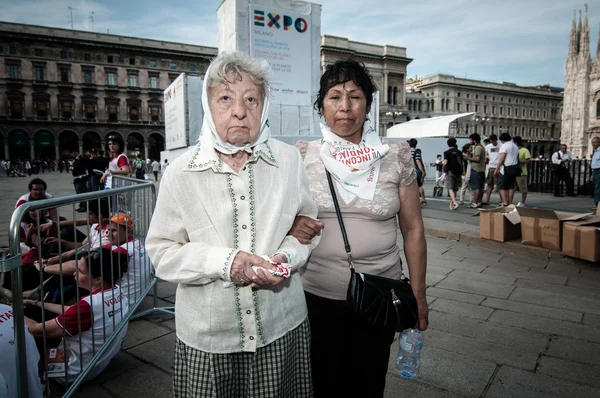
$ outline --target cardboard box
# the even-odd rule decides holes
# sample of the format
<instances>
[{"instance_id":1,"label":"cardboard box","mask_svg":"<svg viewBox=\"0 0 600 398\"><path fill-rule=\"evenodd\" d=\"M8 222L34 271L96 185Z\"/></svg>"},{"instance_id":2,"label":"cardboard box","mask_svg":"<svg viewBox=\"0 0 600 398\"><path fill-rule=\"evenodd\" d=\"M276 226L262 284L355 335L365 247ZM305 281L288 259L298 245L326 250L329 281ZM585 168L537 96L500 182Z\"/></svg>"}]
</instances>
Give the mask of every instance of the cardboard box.
<instances>
[{"instance_id":1,"label":"cardboard box","mask_svg":"<svg viewBox=\"0 0 600 398\"><path fill-rule=\"evenodd\" d=\"M580 214L574 213L559 212L552 210L519 207L517 209L521 218L521 232L523 244L542 247L554 250L561 250L562 246L562 223L569 221L576 221L591 217L591 213Z\"/></svg>"},{"instance_id":2,"label":"cardboard box","mask_svg":"<svg viewBox=\"0 0 600 398\"><path fill-rule=\"evenodd\" d=\"M600 215L586 220L574 222L565 222L563 225L563 253L569 256L595 262L600 261Z\"/></svg>"},{"instance_id":3,"label":"cardboard box","mask_svg":"<svg viewBox=\"0 0 600 398\"><path fill-rule=\"evenodd\" d=\"M510 206L487 210L482 210L478 213L480 218L480 237L483 238L503 242L521 237L520 218L519 212L515 211L515 205Z\"/></svg>"}]
</instances>

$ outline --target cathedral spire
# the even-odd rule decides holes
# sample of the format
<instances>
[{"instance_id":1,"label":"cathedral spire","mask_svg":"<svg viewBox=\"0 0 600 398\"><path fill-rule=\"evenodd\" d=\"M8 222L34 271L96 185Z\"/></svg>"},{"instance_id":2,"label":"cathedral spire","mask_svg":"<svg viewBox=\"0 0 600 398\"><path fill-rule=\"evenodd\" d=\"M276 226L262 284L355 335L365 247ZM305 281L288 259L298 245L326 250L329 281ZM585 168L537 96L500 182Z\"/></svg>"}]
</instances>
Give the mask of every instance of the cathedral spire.
<instances>
[{"instance_id":1,"label":"cathedral spire","mask_svg":"<svg viewBox=\"0 0 600 398\"><path fill-rule=\"evenodd\" d=\"M585 5L585 14L583 26L581 31L580 42L580 53L583 59L587 60L590 59L590 49L589 45L590 39L590 34L588 22L587 9L587 2Z\"/></svg>"},{"instance_id":2,"label":"cathedral spire","mask_svg":"<svg viewBox=\"0 0 600 398\"><path fill-rule=\"evenodd\" d=\"M582 29L581 10L579 10L579 19L577 28L576 39L576 47L575 52L578 53L580 52L581 34Z\"/></svg>"},{"instance_id":3,"label":"cathedral spire","mask_svg":"<svg viewBox=\"0 0 600 398\"><path fill-rule=\"evenodd\" d=\"M577 47L576 32L576 11L574 8L574 17L572 22L572 26L570 35L569 50L569 56L574 55L576 52ZM599 54L600 52L600 47L599 48ZM599 46L600 46L600 42L599 41Z\"/></svg>"}]
</instances>

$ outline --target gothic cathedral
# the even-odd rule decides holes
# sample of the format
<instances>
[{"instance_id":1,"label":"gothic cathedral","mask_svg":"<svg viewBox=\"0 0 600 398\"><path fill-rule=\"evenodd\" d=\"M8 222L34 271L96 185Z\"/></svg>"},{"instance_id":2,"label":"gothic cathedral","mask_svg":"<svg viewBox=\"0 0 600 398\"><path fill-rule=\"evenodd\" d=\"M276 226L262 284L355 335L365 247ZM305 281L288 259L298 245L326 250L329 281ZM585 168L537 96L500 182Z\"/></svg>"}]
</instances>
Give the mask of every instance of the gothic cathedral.
<instances>
[{"instance_id":1,"label":"gothic cathedral","mask_svg":"<svg viewBox=\"0 0 600 398\"><path fill-rule=\"evenodd\" d=\"M590 32L588 24L587 7L586 3L585 15L583 25L580 10L579 23L576 22L576 15L574 15L570 37L569 50L565 68L565 83L562 114L561 143L565 143L576 156L589 158L592 152L591 137L600 136L600 39L593 64L590 55Z\"/></svg>"}]
</instances>

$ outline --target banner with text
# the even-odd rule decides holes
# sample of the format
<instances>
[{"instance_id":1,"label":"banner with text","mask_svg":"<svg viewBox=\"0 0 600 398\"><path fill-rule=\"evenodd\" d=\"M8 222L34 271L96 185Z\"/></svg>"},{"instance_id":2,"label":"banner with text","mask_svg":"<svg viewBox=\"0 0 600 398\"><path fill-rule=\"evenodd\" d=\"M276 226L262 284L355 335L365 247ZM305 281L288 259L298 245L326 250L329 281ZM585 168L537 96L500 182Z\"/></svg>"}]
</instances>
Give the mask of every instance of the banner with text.
<instances>
[{"instance_id":1,"label":"banner with text","mask_svg":"<svg viewBox=\"0 0 600 398\"><path fill-rule=\"evenodd\" d=\"M186 77L182 72L167 88L164 92L165 138L165 146L167 150L179 148L187 146L187 126L188 118L187 114L186 87L185 81Z\"/></svg>"},{"instance_id":2,"label":"banner with text","mask_svg":"<svg viewBox=\"0 0 600 398\"><path fill-rule=\"evenodd\" d=\"M271 104L311 106L311 53L310 14L302 14L288 10L276 9L256 4L250 4L250 53L254 58L267 60L271 67L270 83L271 87Z\"/></svg>"}]
</instances>

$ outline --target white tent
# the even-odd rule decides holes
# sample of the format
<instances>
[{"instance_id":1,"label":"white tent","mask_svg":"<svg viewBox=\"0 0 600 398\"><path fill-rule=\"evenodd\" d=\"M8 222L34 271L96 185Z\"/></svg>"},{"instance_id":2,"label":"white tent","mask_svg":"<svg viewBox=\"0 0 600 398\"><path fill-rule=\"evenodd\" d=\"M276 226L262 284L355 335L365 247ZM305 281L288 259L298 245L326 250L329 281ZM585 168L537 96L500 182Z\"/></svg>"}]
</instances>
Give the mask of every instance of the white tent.
<instances>
[{"instance_id":1,"label":"white tent","mask_svg":"<svg viewBox=\"0 0 600 398\"><path fill-rule=\"evenodd\" d=\"M407 139L414 138L443 137L448 137L450 132L450 124L456 120L461 121L472 120L475 113L471 112L472 113L464 113L446 116L442 116L423 119L416 119L390 127L387 131L386 136L392 138L403 138Z\"/></svg>"}]
</instances>

